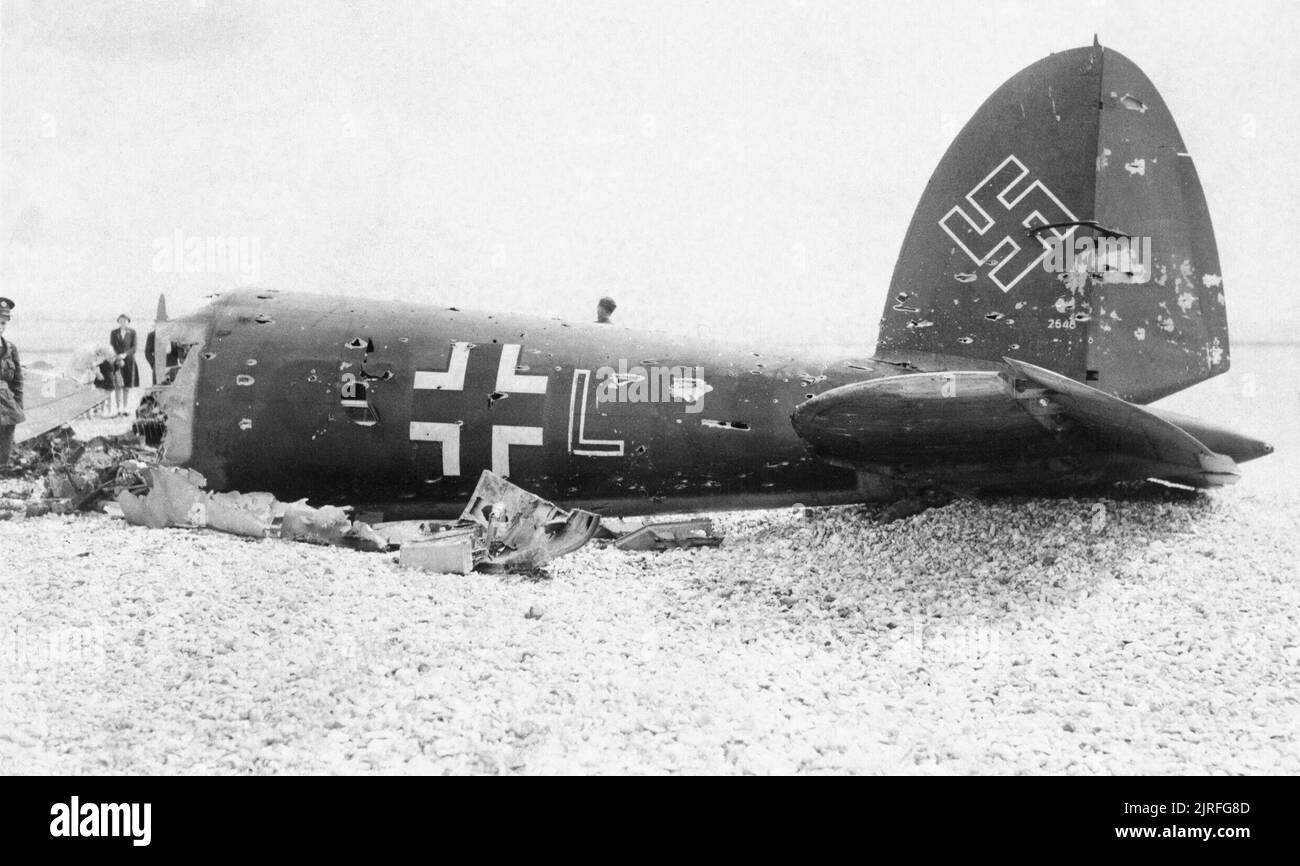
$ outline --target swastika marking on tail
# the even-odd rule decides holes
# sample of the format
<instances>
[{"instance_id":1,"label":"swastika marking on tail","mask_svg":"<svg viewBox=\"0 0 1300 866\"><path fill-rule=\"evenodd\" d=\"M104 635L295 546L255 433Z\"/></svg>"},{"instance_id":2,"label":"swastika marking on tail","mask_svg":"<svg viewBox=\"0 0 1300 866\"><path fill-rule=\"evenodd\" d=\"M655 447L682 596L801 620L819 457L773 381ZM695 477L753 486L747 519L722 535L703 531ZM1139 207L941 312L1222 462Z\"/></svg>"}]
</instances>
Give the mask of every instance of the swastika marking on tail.
<instances>
[{"instance_id":1,"label":"swastika marking on tail","mask_svg":"<svg viewBox=\"0 0 1300 866\"><path fill-rule=\"evenodd\" d=\"M1024 231L1029 228L1077 221L1075 216L1040 179L1026 184L1016 194L1012 193L1028 177L1029 169L1014 155L1010 155L970 190L964 198L971 210L955 205L939 221L939 225L976 265L991 265L985 273L1003 292L1008 292L1049 254L1054 243L1070 236L1076 227L1052 228L1031 237Z\"/></svg>"}]
</instances>

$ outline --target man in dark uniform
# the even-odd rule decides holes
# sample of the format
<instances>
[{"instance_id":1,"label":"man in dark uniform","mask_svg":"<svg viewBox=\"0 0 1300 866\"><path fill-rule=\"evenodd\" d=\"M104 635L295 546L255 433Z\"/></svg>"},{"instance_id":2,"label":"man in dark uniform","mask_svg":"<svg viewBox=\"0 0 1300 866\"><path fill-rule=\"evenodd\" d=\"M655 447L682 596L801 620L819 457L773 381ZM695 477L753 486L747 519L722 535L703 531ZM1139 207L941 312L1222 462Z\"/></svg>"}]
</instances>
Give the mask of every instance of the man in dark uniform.
<instances>
[{"instance_id":1,"label":"man in dark uniform","mask_svg":"<svg viewBox=\"0 0 1300 866\"><path fill-rule=\"evenodd\" d=\"M9 298L0 297L0 471L8 466L16 425L24 421L23 404L23 376L21 364L16 346L3 336L15 305Z\"/></svg>"},{"instance_id":2,"label":"man in dark uniform","mask_svg":"<svg viewBox=\"0 0 1300 866\"><path fill-rule=\"evenodd\" d=\"M612 323L611 317L616 308L615 301L606 295L599 300L597 308L597 316L596 323L607 324Z\"/></svg>"}]
</instances>

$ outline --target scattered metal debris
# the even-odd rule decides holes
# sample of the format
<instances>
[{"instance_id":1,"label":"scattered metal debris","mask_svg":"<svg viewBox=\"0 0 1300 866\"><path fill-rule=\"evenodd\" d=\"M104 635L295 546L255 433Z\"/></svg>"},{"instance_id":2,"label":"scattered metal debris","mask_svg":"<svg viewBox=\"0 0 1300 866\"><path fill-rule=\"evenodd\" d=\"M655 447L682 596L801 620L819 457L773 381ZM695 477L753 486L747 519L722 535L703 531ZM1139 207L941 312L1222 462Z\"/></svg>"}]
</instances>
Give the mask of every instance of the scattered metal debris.
<instances>
[{"instance_id":1,"label":"scattered metal debris","mask_svg":"<svg viewBox=\"0 0 1300 866\"><path fill-rule=\"evenodd\" d=\"M578 549L595 537L600 527L600 518L593 513L577 509L567 511L524 490L491 471L484 471L460 519L455 521L410 521L380 524L375 528L401 547L399 562L405 567L436 572L466 574L473 570L488 572L534 572L549 561Z\"/></svg>"},{"instance_id":2,"label":"scattered metal debris","mask_svg":"<svg viewBox=\"0 0 1300 866\"><path fill-rule=\"evenodd\" d=\"M12 467L3 472L4 480L0 482L0 519L92 509L119 489L144 484L141 472L148 463L156 459L156 451L143 444L136 435L97 437L85 442L76 439L69 427L57 426L16 446Z\"/></svg>"},{"instance_id":3,"label":"scattered metal debris","mask_svg":"<svg viewBox=\"0 0 1300 866\"><path fill-rule=\"evenodd\" d=\"M345 535L351 528L351 522L346 511L336 506L310 507L304 500L286 506L281 527L281 538L317 544L341 546Z\"/></svg>"},{"instance_id":4,"label":"scattered metal debris","mask_svg":"<svg viewBox=\"0 0 1300 866\"><path fill-rule=\"evenodd\" d=\"M628 518L622 517L602 517L595 539L606 541L612 541L639 529L645 525L645 518L637 517Z\"/></svg>"},{"instance_id":5,"label":"scattered metal debris","mask_svg":"<svg viewBox=\"0 0 1300 866\"><path fill-rule=\"evenodd\" d=\"M158 451L142 442L147 434L137 421L135 433L81 442L64 426L28 441L17 455L13 477L0 488L0 519L98 508L131 524L155 528L209 529L252 539L274 538L378 552L399 549L402 566L446 573L477 571L531 572L589 542L602 529L599 515L580 509L566 510L509 482L503 477L485 469L459 520L379 523L350 519L349 509L331 505L313 507L304 500L285 504L268 492L206 491L207 479L195 470L159 465ZM719 544L708 519L655 524L627 533L628 527L615 523L620 548L649 550ZM380 515L365 513L372 521ZM146 412L158 411L155 403Z\"/></svg>"},{"instance_id":6,"label":"scattered metal debris","mask_svg":"<svg viewBox=\"0 0 1300 866\"><path fill-rule=\"evenodd\" d=\"M205 511L201 504L205 496L201 489L207 482L202 476L190 470L165 469L150 466L146 473L148 490L143 496L125 488L115 497L127 522L152 528L177 527L206 527Z\"/></svg>"},{"instance_id":7,"label":"scattered metal debris","mask_svg":"<svg viewBox=\"0 0 1300 866\"><path fill-rule=\"evenodd\" d=\"M707 517L683 520L648 524L617 539L614 544L618 549L636 551L661 551L676 548L699 547L718 547L724 538L715 531L712 520Z\"/></svg>"},{"instance_id":8,"label":"scattered metal debris","mask_svg":"<svg viewBox=\"0 0 1300 866\"><path fill-rule=\"evenodd\" d=\"M464 531L444 533L442 537L407 542L402 545L399 556L399 562L403 567L439 573L468 574L474 569L473 545L474 537L473 528Z\"/></svg>"},{"instance_id":9,"label":"scattered metal debris","mask_svg":"<svg viewBox=\"0 0 1300 866\"><path fill-rule=\"evenodd\" d=\"M532 570L551 560L580 548L595 536L600 520L598 515L579 509L567 511L522 489L489 470L484 470L475 490L462 514L462 521L470 521L482 530L484 555L476 560L476 568L483 570Z\"/></svg>"},{"instance_id":10,"label":"scattered metal debris","mask_svg":"<svg viewBox=\"0 0 1300 866\"><path fill-rule=\"evenodd\" d=\"M68 514L74 511L71 500L65 499L37 499L0 497L0 520L8 520L20 514L25 517L36 517L48 514Z\"/></svg>"},{"instance_id":11,"label":"scattered metal debris","mask_svg":"<svg viewBox=\"0 0 1300 866\"><path fill-rule=\"evenodd\" d=\"M115 499L127 523L151 527L206 528L251 538L278 537L282 539L380 552L390 549L389 541L364 522L350 520L346 509L335 506L312 507L303 501L283 504L270 493L206 492L206 478L191 470L150 466L145 469L146 491L139 493L130 489L122 489Z\"/></svg>"}]
</instances>

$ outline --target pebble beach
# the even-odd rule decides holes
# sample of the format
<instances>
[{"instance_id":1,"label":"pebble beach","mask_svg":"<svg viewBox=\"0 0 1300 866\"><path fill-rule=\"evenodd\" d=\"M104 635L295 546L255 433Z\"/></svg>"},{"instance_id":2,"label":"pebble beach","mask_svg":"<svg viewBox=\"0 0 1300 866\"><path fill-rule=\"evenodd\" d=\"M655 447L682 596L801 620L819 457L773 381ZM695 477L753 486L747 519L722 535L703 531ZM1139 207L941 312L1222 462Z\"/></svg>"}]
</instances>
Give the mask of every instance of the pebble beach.
<instances>
[{"instance_id":1,"label":"pebble beach","mask_svg":"<svg viewBox=\"0 0 1300 866\"><path fill-rule=\"evenodd\" d=\"M137 528L103 515L49 516L1 522L0 771L7 774L552 773L1265 774L1300 773L1300 593L1296 571L1300 497L1241 486L1205 494L1162 492L1070 499L961 500L893 523L870 506L713 514L728 537L721 548L635 554L592 544L552 564L543 576L437 575L400 569L395 556L270 540L252 541L200 530Z\"/></svg>"}]
</instances>

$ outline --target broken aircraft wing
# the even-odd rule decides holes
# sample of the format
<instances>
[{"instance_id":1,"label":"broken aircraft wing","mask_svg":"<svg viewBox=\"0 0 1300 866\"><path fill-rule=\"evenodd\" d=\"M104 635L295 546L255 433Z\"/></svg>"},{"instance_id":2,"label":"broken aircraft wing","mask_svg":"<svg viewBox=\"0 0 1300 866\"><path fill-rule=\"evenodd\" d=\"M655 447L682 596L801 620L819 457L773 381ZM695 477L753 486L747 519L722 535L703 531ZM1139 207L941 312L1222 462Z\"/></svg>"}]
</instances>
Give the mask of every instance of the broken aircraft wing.
<instances>
[{"instance_id":1,"label":"broken aircraft wing","mask_svg":"<svg viewBox=\"0 0 1300 866\"><path fill-rule=\"evenodd\" d=\"M83 415L106 401L108 393L92 386L66 387L64 382L76 385L72 380L59 379L52 383L58 385L60 393L50 399L25 408L26 421L16 426L15 442L24 442L58 428Z\"/></svg>"}]
</instances>

